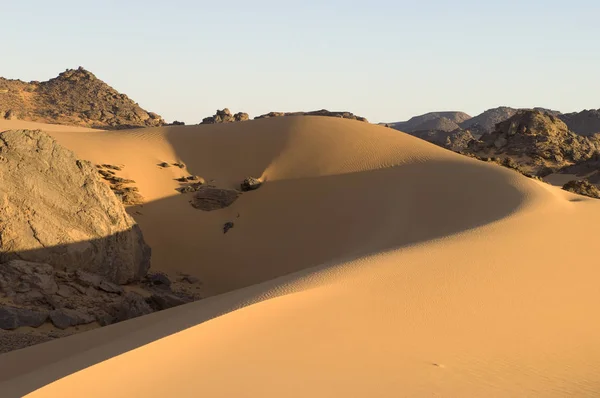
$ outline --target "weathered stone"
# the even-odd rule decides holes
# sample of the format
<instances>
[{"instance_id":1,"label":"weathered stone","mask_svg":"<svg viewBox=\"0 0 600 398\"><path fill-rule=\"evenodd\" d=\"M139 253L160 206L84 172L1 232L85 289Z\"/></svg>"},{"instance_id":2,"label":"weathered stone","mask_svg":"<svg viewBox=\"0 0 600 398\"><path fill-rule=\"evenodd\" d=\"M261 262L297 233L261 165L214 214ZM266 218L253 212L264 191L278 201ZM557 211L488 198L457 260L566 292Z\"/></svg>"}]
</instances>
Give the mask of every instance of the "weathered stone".
<instances>
[{"instance_id":1,"label":"weathered stone","mask_svg":"<svg viewBox=\"0 0 600 398\"><path fill-rule=\"evenodd\" d=\"M144 242L141 231L106 184L101 181L94 167L89 162L78 160L72 152L62 147L50 136L39 131L20 130L0 132L0 154L7 162L0 162L0 254L0 262L18 258L34 262L45 262L59 269L81 269L101 275L116 283L125 283L137 280L144 276L150 266L150 249Z\"/></svg>"},{"instance_id":2,"label":"weathered stone","mask_svg":"<svg viewBox=\"0 0 600 398\"><path fill-rule=\"evenodd\" d=\"M153 311L141 295L133 292L129 292L124 295L122 300L112 308L112 315L115 322L118 322L152 313Z\"/></svg>"},{"instance_id":3,"label":"weathered stone","mask_svg":"<svg viewBox=\"0 0 600 398\"><path fill-rule=\"evenodd\" d=\"M0 307L0 329L11 330L21 327L39 327L48 319L48 313L38 312L27 309L12 307Z\"/></svg>"},{"instance_id":4,"label":"weathered stone","mask_svg":"<svg viewBox=\"0 0 600 398\"><path fill-rule=\"evenodd\" d=\"M151 308L156 311L160 311L188 303L190 301L183 298L179 297L174 294L166 292L157 292L148 298L147 301Z\"/></svg>"},{"instance_id":5,"label":"weathered stone","mask_svg":"<svg viewBox=\"0 0 600 398\"><path fill-rule=\"evenodd\" d=\"M223 227L223 233L226 234L230 229L234 227L234 223L232 222L226 222Z\"/></svg>"},{"instance_id":6,"label":"weathered stone","mask_svg":"<svg viewBox=\"0 0 600 398\"><path fill-rule=\"evenodd\" d=\"M230 206L236 201L240 194L240 192L235 190L223 189L211 187L202 187L201 185L191 200L191 204L194 208L205 211L211 211L221 209Z\"/></svg>"},{"instance_id":7,"label":"weathered stone","mask_svg":"<svg viewBox=\"0 0 600 398\"><path fill-rule=\"evenodd\" d=\"M244 180L241 184L241 190L244 191L249 191L257 189L262 185L262 181L259 179L252 177L248 177L244 179Z\"/></svg>"},{"instance_id":8,"label":"weathered stone","mask_svg":"<svg viewBox=\"0 0 600 398\"><path fill-rule=\"evenodd\" d=\"M79 311L64 308L62 309L57 309L50 312L49 316L51 321L54 325L60 329L65 329L69 327L92 323L92 322L96 321L94 317Z\"/></svg>"},{"instance_id":9,"label":"weathered stone","mask_svg":"<svg viewBox=\"0 0 600 398\"><path fill-rule=\"evenodd\" d=\"M600 189L599 189L587 180L583 179L584 180L573 180L566 183L562 188L567 191L586 196L593 198L600 199Z\"/></svg>"},{"instance_id":10,"label":"weathered stone","mask_svg":"<svg viewBox=\"0 0 600 398\"><path fill-rule=\"evenodd\" d=\"M0 116L8 119L19 118L25 120L63 124L71 124L90 127L99 127L105 129L116 129L136 127L152 127L164 125L165 121L155 113L146 111L125 95L121 94L86 70L80 67L79 69L65 71L57 77L45 82L31 82L27 83L19 80L11 80L0 78L3 87L7 87L6 93L0 96L0 109L10 109L7 113L1 112Z\"/></svg>"}]
</instances>

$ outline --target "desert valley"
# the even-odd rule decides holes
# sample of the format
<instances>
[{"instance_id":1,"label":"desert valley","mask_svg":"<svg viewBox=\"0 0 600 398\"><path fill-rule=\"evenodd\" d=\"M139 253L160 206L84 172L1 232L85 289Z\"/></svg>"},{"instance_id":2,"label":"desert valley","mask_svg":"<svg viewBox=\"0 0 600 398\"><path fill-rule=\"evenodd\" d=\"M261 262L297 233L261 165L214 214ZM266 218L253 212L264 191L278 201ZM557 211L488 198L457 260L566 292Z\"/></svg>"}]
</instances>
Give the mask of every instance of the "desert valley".
<instances>
[{"instance_id":1,"label":"desert valley","mask_svg":"<svg viewBox=\"0 0 600 398\"><path fill-rule=\"evenodd\" d=\"M529 396L584 397L600 395L600 324L593 315L600 299L597 227L600 220L600 109L567 114L542 108L520 109L499 106L474 117L462 112L432 112L401 122L371 123L357 111L302 110L251 116L241 110L218 109L214 115L199 115L196 125L165 121L158 113L148 111L83 68L68 70L45 83L0 79L0 397L398 397L402 396L487 397Z\"/></svg>"}]
</instances>

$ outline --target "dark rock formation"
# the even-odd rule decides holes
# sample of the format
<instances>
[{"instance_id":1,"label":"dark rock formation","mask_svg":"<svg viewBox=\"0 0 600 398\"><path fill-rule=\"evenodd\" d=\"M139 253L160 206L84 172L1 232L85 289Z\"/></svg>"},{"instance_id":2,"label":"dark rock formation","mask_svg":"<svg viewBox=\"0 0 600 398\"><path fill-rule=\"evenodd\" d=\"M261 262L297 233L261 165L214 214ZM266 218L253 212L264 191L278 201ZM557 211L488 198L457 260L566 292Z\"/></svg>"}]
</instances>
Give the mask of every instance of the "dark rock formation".
<instances>
[{"instance_id":1,"label":"dark rock formation","mask_svg":"<svg viewBox=\"0 0 600 398\"><path fill-rule=\"evenodd\" d=\"M245 121L249 120L249 114L241 112L234 114L227 108L221 110L217 110L215 115L203 119L202 124L206 124L227 123Z\"/></svg>"},{"instance_id":2,"label":"dark rock formation","mask_svg":"<svg viewBox=\"0 0 600 398\"><path fill-rule=\"evenodd\" d=\"M65 71L55 78L45 82L25 82L0 78L0 90L7 90L0 95L0 114L6 117L48 123L66 124L107 129L114 129L161 126L165 124L164 120L157 114L146 111L125 95L121 94L86 70L80 67L79 69Z\"/></svg>"},{"instance_id":3,"label":"dark rock formation","mask_svg":"<svg viewBox=\"0 0 600 398\"><path fill-rule=\"evenodd\" d=\"M502 155L511 157L517 161L521 167L538 175L543 170L557 170L565 166L585 161L595 156L600 150L600 140L581 136L571 132L563 122L555 116L545 112L533 110L521 110L509 119L498 124L494 132L485 134L477 141L471 141L466 151L482 156L491 156Z\"/></svg>"},{"instance_id":4,"label":"dark rock formation","mask_svg":"<svg viewBox=\"0 0 600 398\"><path fill-rule=\"evenodd\" d=\"M45 323L48 318L48 313L33 311L28 309L5 306L0 308L0 329L11 330L21 327L38 327Z\"/></svg>"},{"instance_id":5,"label":"dark rock formation","mask_svg":"<svg viewBox=\"0 0 600 398\"><path fill-rule=\"evenodd\" d=\"M411 133L417 131L433 130L452 131L458 128L461 123L471 118L472 117L463 112L447 111L442 112L432 112L413 117L407 121L402 122L390 123L388 125L393 128L407 133ZM441 124L443 128L439 128Z\"/></svg>"},{"instance_id":6,"label":"dark rock formation","mask_svg":"<svg viewBox=\"0 0 600 398\"><path fill-rule=\"evenodd\" d=\"M421 131L412 133L411 135L445 148L456 152L460 152L465 150L470 142L475 139L469 130L464 130L458 129L450 132L434 130L435 131Z\"/></svg>"},{"instance_id":7,"label":"dark rock formation","mask_svg":"<svg viewBox=\"0 0 600 398\"><path fill-rule=\"evenodd\" d=\"M587 180L583 179L584 180L573 180L566 183L562 188L567 191L586 196L593 198L600 199L600 189L599 189Z\"/></svg>"},{"instance_id":8,"label":"dark rock formation","mask_svg":"<svg viewBox=\"0 0 600 398\"><path fill-rule=\"evenodd\" d=\"M343 112L329 111L324 109L322 110L313 111L307 112L272 112L262 115L255 117L255 119L259 119L276 117L289 116L317 116L336 117L360 121L364 122L368 122L366 118L354 115L353 113L347 112Z\"/></svg>"},{"instance_id":9,"label":"dark rock formation","mask_svg":"<svg viewBox=\"0 0 600 398\"><path fill-rule=\"evenodd\" d=\"M0 235L0 262L16 259L45 263L61 270L84 270L103 276L113 283L125 283L140 279L145 275L150 265L150 249L145 243L139 228L107 185L101 181L96 169L87 161L78 160L72 152L62 147L48 135L39 131L22 131L0 132Z\"/></svg>"},{"instance_id":10,"label":"dark rock formation","mask_svg":"<svg viewBox=\"0 0 600 398\"><path fill-rule=\"evenodd\" d=\"M570 130L578 134L586 136L591 136L595 134L600 134L600 109L596 110L582 110L584 111L559 115L558 117L568 126Z\"/></svg>"},{"instance_id":11,"label":"dark rock formation","mask_svg":"<svg viewBox=\"0 0 600 398\"><path fill-rule=\"evenodd\" d=\"M191 201L191 204L194 208L205 211L211 211L221 209L230 206L236 201L240 194L241 193L235 190L215 188L216 187L201 187L196 193Z\"/></svg>"},{"instance_id":12,"label":"dark rock formation","mask_svg":"<svg viewBox=\"0 0 600 398\"><path fill-rule=\"evenodd\" d=\"M223 233L226 234L230 229L234 227L234 223L232 222L226 222L223 227Z\"/></svg>"},{"instance_id":13,"label":"dark rock formation","mask_svg":"<svg viewBox=\"0 0 600 398\"><path fill-rule=\"evenodd\" d=\"M244 179L244 180L240 185L243 192L254 190L258 189L262 184L262 180L252 177L248 177Z\"/></svg>"}]
</instances>

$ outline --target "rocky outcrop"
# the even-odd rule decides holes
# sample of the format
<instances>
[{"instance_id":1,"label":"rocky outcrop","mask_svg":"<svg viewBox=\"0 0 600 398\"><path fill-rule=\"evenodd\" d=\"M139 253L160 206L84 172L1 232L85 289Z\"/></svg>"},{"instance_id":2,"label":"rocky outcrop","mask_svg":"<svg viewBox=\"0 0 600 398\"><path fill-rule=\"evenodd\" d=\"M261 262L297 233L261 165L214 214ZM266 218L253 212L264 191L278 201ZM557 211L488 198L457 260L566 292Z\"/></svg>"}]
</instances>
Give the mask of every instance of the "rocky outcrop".
<instances>
[{"instance_id":1,"label":"rocky outcrop","mask_svg":"<svg viewBox=\"0 0 600 398\"><path fill-rule=\"evenodd\" d=\"M194 208L205 211L211 211L220 209L231 206L236 201L240 195L240 192L236 190L216 188L214 187L201 187L194 195L190 203Z\"/></svg>"},{"instance_id":2,"label":"rocky outcrop","mask_svg":"<svg viewBox=\"0 0 600 398\"><path fill-rule=\"evenodd\" d=\"M470 130L473 133L481 135L481 134L490 133L494 131L497 124L510 118L516 114L518 110L514 108L506 107L496 107L498 108L488 109L479 115L464 121L460 124L461 128Z\"/></svg>"},{"instance_id":3,"label":"rocky outcrop","mask_svg":"<svg viewBox=\"0 0 600 398\"><path fill-rule=\"evenodd\" d=\"M85 270L102 276L111 282L120 284L138 280L146 275L150 265L150 249L146 244L139 228L107 185L101 181L95 167L88 162L77 159L72 152L62 147L48 135L39 131L20 130L0 133L0 226L0 263L15 259L48 264L58 270L70 272L77 270Z\"/></svg>"},{"instance_id":4,"label":"rocky outcrop","mask_svg":"<svg viewBox=\"0 0 600 398\"><path fill-rule=\"evenodd\" d=\"M463 112L451 111L444 111L442 112L431 112L421 115L413 117L407 121L402 122L390 123L388 125L393 128L408 133L412 133L418 131L433 130L452 131L458 128L460 124L467 120L471 120L471 116Z\"/></svg>"},{"instance_id":5,"label":"rocky outcrop","mask_svg":"<svg viewBox=\"0 0 600 398\"><path fill-rule=\"evenodd\" d=\"M336 117L360 121L365 122L369 122L366 118L354 115L353 113L347 112L337 112L325 110L321 110L306 112L272 112L262 115L255 117L255 119L260 119L276 117L289 116L317 116Z\"/></svg>"},{"instance_id":6,"label":"rocky outcrop","mask_svg":"<svg viewBox=\"0 0 600 398\"><path fill-rule=\"evenodd\" d=\"M249 114L241 112L234 114L227 108L221 110L217 110L215 115L203 119L203 121L199 124L207 124L228 123L245 121L249 120Z\"/></svg>"},{"instance_id":7,"label":"rocky outcrop","mask_svg":"<svg viewBox=\"0 0 600 398\"><path fill-rule=\"evenodd\" d=\"M492 156L503 155L511 157L527 170L537 175L546 174L569 165L585 161L594 157L600 150L600 140L581 136L571 132L563 122L555 116L542 111L529 110L517 112L512 118L498 124L494 132L484 134L479 140L470 142L466 150L479 156Z\"/></svg>"},{"instance_id":8,"label":"rocky outcrop","mask_svg":"<svg viewBox=\"0 0 600 398\"><path fill-rule=\"evenodd\" d=\"M563 114L558 116L569 128L569 129L578 134L586 136L591 136L595 134L600 134L600 109L596 110L585 110L578 112Z\"/></svg>"},{"instance_id":9,"label":"rocky outcrop","mask_svg":"<svg viewBox=\"0 0 600 398\"><path fill-rule=\"evenodd\" d=\"M244 192L258 189L262 184L262 182L260 179L253 177L246 177L240 185L241 190Z\"/></svg>"},{"instance_id":10,"label":"rocky outcrop","mask_svg":"<svg viewBox=\"0 0 600 398\"><path fill-rule=\"evenodd\" d=\"M164 125L165 121L158 115L152 112L147 112L136 103L125 95L118 92L88 71L81 67L74 70L66 70L57 77L45 82L25 82L0 78L0 114L7 118L15 118L37 122L54 123L108 129L115 129L145 127L152 127Z\"/></svg>"},{"instance_id":11,"label":"rocky outcrop","mask_svg":"<svg viewBox=\"0 0 600 398\"><path fill-rule=\"evenodd\" d=\"M469 142L474 141L474 136L467 130L458 129L450 132L436 130L415 132L410 135L412 135L434 144L456 152L464 151L468 146Z\"/></svg>"},{"instance_id":12,"label":"rocky outcrop","mask_svg":"<svg viewBox=\"0 0 600 398\"><path fill-rule=\"evenodd\" d=\"M147 278L140 283L138 291L143 291L146 297L134 292L128 292L122 287L111 282L102 276L82 271L66 272L57 270L48 264L28 262L21 260L13 260L0 264L0 292L4 298L4 304L0 308L0 329L11 330L26 326L37 328L47 321L60 330L75 326L96 323L102 326L122 321L189 302L196 298L172 290L170 281L165 277L169 283L156 284Z\"/></svg>"},{"instance_id":13,"label":"rocky outcrop","mask_svg":"<svg viewBox=\"0 0 600 398\"><path fill-rule=\"evenodd\" d=\"M562 188L567 191L575 193L580 195L587 196L593 198L600 199L600 190L595 186L588 181L584 179L585 180L573 180L566 183Z\"/></svg>"}]
</instances>

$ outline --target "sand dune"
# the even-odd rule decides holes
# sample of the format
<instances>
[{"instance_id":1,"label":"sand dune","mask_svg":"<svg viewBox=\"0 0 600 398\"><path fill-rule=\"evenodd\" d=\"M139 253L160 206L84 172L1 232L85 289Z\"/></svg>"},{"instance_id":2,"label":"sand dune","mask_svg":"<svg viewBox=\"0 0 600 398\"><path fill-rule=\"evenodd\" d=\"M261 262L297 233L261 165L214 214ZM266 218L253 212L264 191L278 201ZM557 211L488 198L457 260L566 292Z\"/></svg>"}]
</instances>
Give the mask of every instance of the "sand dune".
<instances>
[{"instance_id":1,"label":"sand dune","mask_svg":"<svg viewBox=\"0 0 600 398\"><path fill-rule=\"evenodd\" d=\"M126 176L135 180L148 203L131 209L153 250L153 268L173 273L180 271L195 274L204 282L205 294L214 296L195 303L0 356L0 389L6 396L59 397L204 396L296 397L509 396L579 397L600 395L600 323L593 317L600 298L596 224L600 223L600 202L570 194L507 169L466 158L390 129L342 119L311 117L287 117L223 125L172 127L117 132L52 130L51 134L81 157L99 163L124 164ZM233 188L247 175L264 177L264 187L243 195L232 207L210 213L191 208L173 179L187 173L199 175L221 187ZM184 161L186 169L156 167L159 161ZM235 227L224 236L221 227L225 221L235 221Z\"/></svg>"}]
</instances>

